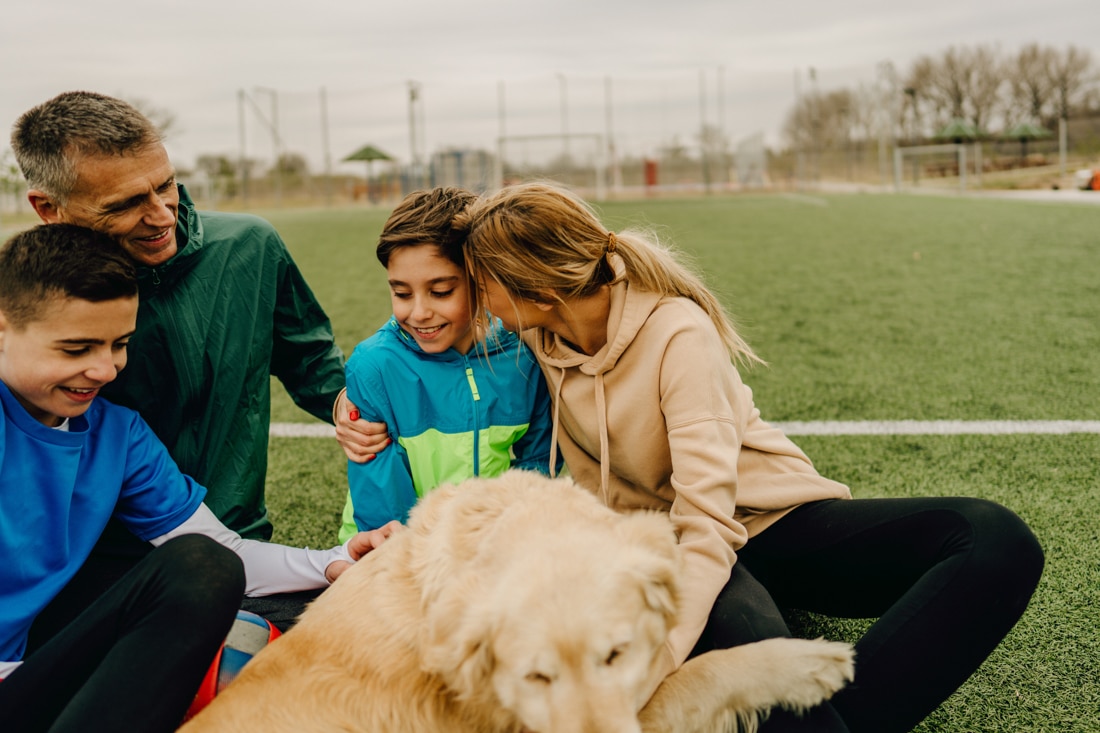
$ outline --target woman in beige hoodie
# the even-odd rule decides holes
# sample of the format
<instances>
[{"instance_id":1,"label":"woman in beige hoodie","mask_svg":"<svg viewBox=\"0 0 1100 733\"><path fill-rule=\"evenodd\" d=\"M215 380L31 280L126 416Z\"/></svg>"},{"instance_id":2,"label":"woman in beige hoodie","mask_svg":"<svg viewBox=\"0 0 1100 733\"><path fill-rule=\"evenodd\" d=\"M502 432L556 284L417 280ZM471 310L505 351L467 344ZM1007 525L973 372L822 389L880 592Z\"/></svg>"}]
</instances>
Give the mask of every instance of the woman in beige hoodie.
<instances>
[{"instance_id":1,"label":"woman in beige hoodie","mask_svg":"<svg viewBox=\"0 0 1100 733\"><path fill-rule=\"evenodd\" d=\"M572 477L617 510L653 509L667 511L676 527L685 560L681 617L665 648L664 663L669 672L694 653L790 634L779 608L794 608L843 617L878 618L858 643L855 683L801 719L776 710L761 730L906 731L932 711L971 674L1019 619L1040 577L1044 557L1035 537L1016 515L997 504L970 498L852 499L848 487L819 475L805 454L776 428L763 421L735 365L759 361L705 285L674 254L640 231L609 232L587 204L561 188L542 184L513 186L475 204L468 212L467 263L483 306L522 335L538 358L553 397L556 439Z\"/></svg>"}]
</instances>

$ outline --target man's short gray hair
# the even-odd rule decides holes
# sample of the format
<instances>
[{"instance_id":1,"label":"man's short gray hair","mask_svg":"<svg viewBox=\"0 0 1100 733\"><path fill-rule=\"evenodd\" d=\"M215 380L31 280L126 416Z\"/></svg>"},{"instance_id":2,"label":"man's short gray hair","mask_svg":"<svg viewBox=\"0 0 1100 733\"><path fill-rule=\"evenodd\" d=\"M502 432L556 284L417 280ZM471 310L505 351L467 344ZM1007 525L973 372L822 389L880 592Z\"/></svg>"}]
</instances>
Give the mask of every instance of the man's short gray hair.
<instances>
[{"instance_id":1,"label":"man's short gray hair","mask_svg":"<svg viewBox=\"0 0 1100 733\"><path fill-rule=\"evenodd\" d=\"M137 152L150 145L162 142L162 135L153 123L135 107L120 99L85 91L72 91L63 93L25 112L13 126L11 142L17 161L30 188L40 190L60 205L65 204L77 180L76 159L86 155L122 155Z\"/></svg>"}]
</instances>

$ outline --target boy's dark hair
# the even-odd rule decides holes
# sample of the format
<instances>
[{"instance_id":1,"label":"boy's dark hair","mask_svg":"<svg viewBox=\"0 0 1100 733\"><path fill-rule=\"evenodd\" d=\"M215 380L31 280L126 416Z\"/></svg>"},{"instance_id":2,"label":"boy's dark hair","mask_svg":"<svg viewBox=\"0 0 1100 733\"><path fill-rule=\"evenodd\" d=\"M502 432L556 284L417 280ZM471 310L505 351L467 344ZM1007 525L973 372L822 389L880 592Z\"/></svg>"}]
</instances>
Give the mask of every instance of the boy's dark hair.
<instances>
[{"instance_id":1,"label":"boy's dark hair","mask_svg":"<svg viewBox=\"0 0 1100 733\"><path fill-rule=\"evenodd\" d=\"M11 325L20 328L35 320L51 298L76 298L96 302L135 296L138 290L136 267L112 237L84 227L61 223L41 225L17 234L0 248L0 310Z\"/></svg>"},{"instance_id":2,"label":"boy's dark hair","mask_svg":"<svg viewBox=\"0 0 1100 733\"><path fill-rule=\"evenodd\" d=\"M392 212L383 227L376 250L376 255L383 266L387 266L391 254L397 249L403 247L430 244L438 245L443 255L459 267L464 268L463 245L466 233L464 229L456 229L453 224L454 218L478 198L475 193L461 188L448 186L413 192L405 197Z\"/></svg>"}]
</instances>

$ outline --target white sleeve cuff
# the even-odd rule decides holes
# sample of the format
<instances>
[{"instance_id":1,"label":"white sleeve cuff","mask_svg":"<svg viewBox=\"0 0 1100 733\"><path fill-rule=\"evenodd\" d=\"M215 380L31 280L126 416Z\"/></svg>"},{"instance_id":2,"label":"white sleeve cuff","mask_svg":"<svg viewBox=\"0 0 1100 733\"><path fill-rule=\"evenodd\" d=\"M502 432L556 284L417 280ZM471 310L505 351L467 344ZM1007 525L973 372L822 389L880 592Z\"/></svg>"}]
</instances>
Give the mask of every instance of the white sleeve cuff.
<instances>
[{"instance_id":1,"label":"white sleeve cuff","mask_svg":"<svg viewBox=\"0 0 1100 733\"><path fill-rule=\"evenodd\" d=\"M346 544L327 550L312 550L241 538L238 534L224 526L206 505L202 504L191 517L169 532L150 541L156 547L173 538L186 534L203 534L234 551L243 560L246 577L245 596L259 596L323 588L329 585L325 572L330 563L339 560L353 562Z\"/></svg>"}]
</instances>

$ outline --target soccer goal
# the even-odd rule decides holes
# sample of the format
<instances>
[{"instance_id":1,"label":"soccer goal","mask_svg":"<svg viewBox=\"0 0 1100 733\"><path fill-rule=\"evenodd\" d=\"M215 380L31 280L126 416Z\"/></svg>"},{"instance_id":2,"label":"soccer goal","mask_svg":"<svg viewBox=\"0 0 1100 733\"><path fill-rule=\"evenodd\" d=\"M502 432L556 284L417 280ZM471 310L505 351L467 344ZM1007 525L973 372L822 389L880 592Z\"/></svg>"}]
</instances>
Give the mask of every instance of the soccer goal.
<instances>
[{"instance_id":1,"label":"soccer goal","mask_svg":"<svg viewBox=\"0 0 1100 733\"><path fill-rule=\"evenodd\" d=\"M737 145L734 155L734 165L738 184L742 187L748 189L758 189L771 185L768 175L767 152L763 133L756 133L740 141Z\"/></svg>"},{"instance_id":2,"label":"soccer goal","mask_svg":"<svg viewBox=\"0 0 1100 733\"><path fill-rule=\"evenodd\" d=\"M958 177L959 191L967 191L967 146L963 144L942 144L904 147L894 147L894 178L895 190L901 191L905 177L906 160L912 169L912 185L918 185L923 171L925 177ZM980 172L980 158L977 163ZM976 148L978 156L981 148Z\"/></svg>"},{"instance_id":3,"label":"soccer goal","mask_svg":"<svg viewBox=\"0 0 1100 733\"><path fill-rule=\"evenodd\" d=\"M580 195L602 201L607 197L608 165L608 154L604 136L599 134L570 133L566 134L510 135L498 137L497 181L500 186L531 179L552 179L577 190Z\"/></svg>"}]
</instances>

